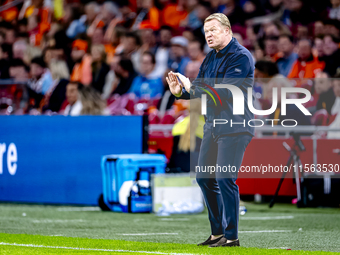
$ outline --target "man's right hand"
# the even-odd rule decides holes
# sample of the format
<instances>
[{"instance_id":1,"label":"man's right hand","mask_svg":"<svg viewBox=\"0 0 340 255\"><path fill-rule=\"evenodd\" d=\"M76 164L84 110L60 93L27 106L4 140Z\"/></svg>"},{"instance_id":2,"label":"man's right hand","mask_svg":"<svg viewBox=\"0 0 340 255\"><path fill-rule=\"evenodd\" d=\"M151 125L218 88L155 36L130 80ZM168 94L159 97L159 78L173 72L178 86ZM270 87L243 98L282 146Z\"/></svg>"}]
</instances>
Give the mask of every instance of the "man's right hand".
<instances>
[{"instance_id":1,"label":"man's right hand","mask_svg":"<svg viewBox=\"0 0 340 255\"><path fill-rule=\"evenodd\" d=\"M166 81L167 81L171 92L174 96L179 97L182 95L182 90L183 86L182 85L177 78L175 74L171 71L168 73L168 77L166 77Z\"/></svg>"}]
</instances>

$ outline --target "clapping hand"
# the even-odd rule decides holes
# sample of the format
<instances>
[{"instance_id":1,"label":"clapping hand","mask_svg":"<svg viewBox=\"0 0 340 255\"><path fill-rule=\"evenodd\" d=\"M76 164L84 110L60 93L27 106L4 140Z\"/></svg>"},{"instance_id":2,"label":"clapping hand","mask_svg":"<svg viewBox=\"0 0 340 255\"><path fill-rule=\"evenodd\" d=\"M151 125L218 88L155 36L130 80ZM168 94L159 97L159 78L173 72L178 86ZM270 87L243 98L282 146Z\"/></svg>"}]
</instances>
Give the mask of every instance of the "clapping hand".
<instances>
[{"instance_id":1,"label":"clapping hand","mask_svg":"<svg viewBox=\"0 0 340 255\"><path fill-rule=\"evenodd\" d=\"M175 74L184 86L186 91L189 93L190 93L191 82L190 82L189 78L186 77L180 73L175 73Z\"/></svg>"},{"instance_id":2,"label":"clapping hand","mask_svg":"<svg viewBox=\"0 0 340 255\"><path fill-rule=\"evenodd\" d=\"M182 95L182 90L183 86L182 85L177 78L175 74L171 70L168 74L168 77L166 77L166 81L167 81L171 92L174 96L179 97Z\"/></svg>"}]
</instances>

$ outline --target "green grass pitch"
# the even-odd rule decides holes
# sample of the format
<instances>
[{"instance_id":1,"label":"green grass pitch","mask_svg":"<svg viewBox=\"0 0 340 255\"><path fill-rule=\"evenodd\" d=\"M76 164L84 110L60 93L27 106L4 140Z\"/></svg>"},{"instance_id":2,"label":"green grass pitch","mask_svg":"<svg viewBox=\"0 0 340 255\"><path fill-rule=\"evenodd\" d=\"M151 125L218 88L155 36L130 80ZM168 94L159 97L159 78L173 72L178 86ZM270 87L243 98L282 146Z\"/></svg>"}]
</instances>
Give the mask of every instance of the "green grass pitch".
<instances>
[{"instance_id":1,"label":"green grass pitch","mask_svg":"<svg viewBox=\"0 0 340 255\"><path fill-rule=\"evenodd\" d=\"M277 204L270 210L267 205L246 203L248 211L245 216L240 216L239 235L241 247L229 248L219 248L197 247L196 243L203 241L209 236L210 230L207 213L192 215L175 215L167 217L159 217L153 214L128 214L108 212L103 212L95 207L80 207L7 204L0 204L0 254L115 254L170 254L177 255L200 254L332 254L340 251L340 209L298 209L294 206Z\"/></svg>"}]
</instances>

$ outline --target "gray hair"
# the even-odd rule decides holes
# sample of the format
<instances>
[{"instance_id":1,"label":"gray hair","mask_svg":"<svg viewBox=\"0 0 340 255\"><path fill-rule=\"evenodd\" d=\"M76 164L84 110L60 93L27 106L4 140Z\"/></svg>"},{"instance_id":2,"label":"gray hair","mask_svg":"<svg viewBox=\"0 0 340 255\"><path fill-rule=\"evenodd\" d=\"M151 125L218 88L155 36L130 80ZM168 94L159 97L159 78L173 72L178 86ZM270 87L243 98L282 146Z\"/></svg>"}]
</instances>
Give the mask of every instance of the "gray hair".
<instances>
[{"instance_id":1,"label":"gray hair","mask_svg":"<svg viewBox=\"0 0 340 255\"><path fill-rule=\"evenodd\" d=\"M225 27L228 27L231 35L233 35L233 33L231 29L231 25L229 20L227 16L225 14L221 13L215 13L213 14L212 14L205 19L204 23L208 22L209 21L214 20L214 19L220 22L221 25Z\"/></svg>"},{"instance_id":2,"label":"gray hair","mask_svg":"<svg viewBox=\"0 0 340 255\"><path fill-rule=\"evenodd\" d=\"M99 13L100 11L100 6L96 3L98 2L91 1L93 2L88 2L90 3L86 4L85 8L91 8L91 7L93 8L95 13Z\"/></svg>"},{"instance_id":3,"label":"gray hair","mask_svg":"<svg viewBox=\"0 0 340 255\"><path fill-rule=\"evenodd\" d=\"M12 48L13 46L13 49L17 47L24 46L26 51L28 44L25 40L19 40L15 42L14 41Z\"/></svg>"},{"instance_id":4,"label":"gray hair","mask_svg":"<svg viewBox=\"0 0 340 255\"><path fill-rule=\"evenodd\" d=\"M120 12L118 7L115 3L107 1L103 3L103 8L116 17L121 17L121 12Z\"/></svg>"}]
</instances>

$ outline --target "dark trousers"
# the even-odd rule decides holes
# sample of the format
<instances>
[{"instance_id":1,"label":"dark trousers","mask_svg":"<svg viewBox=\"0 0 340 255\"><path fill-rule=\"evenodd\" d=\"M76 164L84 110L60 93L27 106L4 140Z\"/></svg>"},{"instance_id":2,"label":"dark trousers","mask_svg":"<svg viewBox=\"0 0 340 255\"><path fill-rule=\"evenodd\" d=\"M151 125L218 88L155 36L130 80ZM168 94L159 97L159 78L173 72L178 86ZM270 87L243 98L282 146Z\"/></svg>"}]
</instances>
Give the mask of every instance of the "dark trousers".
<instances>
[{"instance_id":1,"label":"dark trousers","mask_svg":"<svg viewBox=\"0 0 340 255\"><path fill-rule=\"evenodd\" d=\"M236 134L229 136L213 136L211 129L205 127L198 163L201 168L196 170L196 179L202 191L208 209L212 235L218 235L223 234L227 239L231 240L238 239L239 204L239 189L236 183L237 175L242 162L245 149L253 137L248 133ZM210 168L207 166L215 166L215 171L206 171Z\"/></svg>"}]
</instances>

